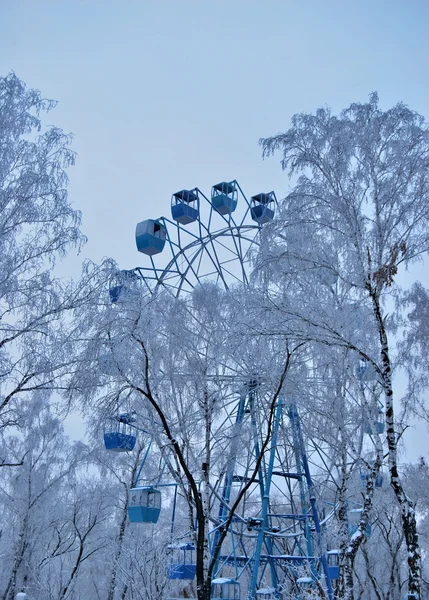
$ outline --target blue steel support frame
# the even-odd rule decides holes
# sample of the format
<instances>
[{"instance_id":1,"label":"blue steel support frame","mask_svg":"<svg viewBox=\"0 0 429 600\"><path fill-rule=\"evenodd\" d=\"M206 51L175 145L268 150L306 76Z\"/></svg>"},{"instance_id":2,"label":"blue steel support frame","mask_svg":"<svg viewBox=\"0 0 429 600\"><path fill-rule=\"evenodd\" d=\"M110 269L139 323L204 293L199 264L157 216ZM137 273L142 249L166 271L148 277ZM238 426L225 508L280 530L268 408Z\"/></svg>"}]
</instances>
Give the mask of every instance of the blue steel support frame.
<instances>
[{"instance_id":1,"label":"blue steel support frame","mask_svg":"<svg viewBox=\"0 0 429 600\"><path fill-rule=\"evenodd\" d=\"M249 395L249 406L251 414L251 420L254 438L254 447L255 457L256 461L260 453L260 449L257 425L254 410L254 391L257 385L255 385L250 388ZM264 479L264 472L268 472L264 464L264 457L259 466L258 475L261 501L262 503L265 495L265 487L267 483ZM273 582L277 582L277 574L274 563L271 559L269 563L272 581ZM264 537L264 541L268 555L271 555L273 546L271 538ZM271 480L273 468L271 468L269 487L271 484ZM273 583L273 587L277 586Z\"/></svg>"},{"instance_id":2,"label":"blue steel support frame","mask_svg":"<svg viewBox=\"0 0 429 600\"><path fill-rule=\"evenodd\" d=\"M258 433L257 423L255 418L254 407L254 388L253 386L249 392L249 408L251 416L251 420L252 430L254 438L254 449L255 459L257 459L260 454L260 446L259 442ZM258 471L258 476L260 492L261 500L264 496L264 486L263 465L263 461L261 461Z\"/></svg>"},{"instance_id":3,"label":"blue steel support frame","mask_svg":"<svg viewBox=\"0 0 429 600\"><path fill-rule=\"evenodd\" d=\"M307 456L305 451L301 427L298 411L295 403L292 403L289 408L289 417L291 422L296 429L297 436L305 475L308 487L314 525L317 535L317 540L320 553L320 558L326 582L328 596L329 600L334 600L333 590L328 568L327 557L325 550L322 546L322 534L314 490L314 486L311 478Z\"/></svg>"},{"instance_id":4,"label":"blue steel support frame","mask_svg":"<svg viewBox=\"0 0 429 600\"><path fill-rule=\"evenodd\" d=\"M178 487L176 484L175 488L173 502L172 517L170 529L170 533L171 541L173 540L174 531L175 519L176 510L177 498L177 491Z\"/></svg>"},{"instance_id":5,"label":"blue steel support frame","mask_svg":"<svg viewBox=\"0 0 429 600\"><path fill-rule=\"evenodd\" d=\"M258 577L260 560L263 546L265 539L265 532L268 527L268 520L269 498L275 456L277 444L277 436L280 424L283 405L283 398L279 397L277 403L274 421L268 466L262 502L261 519L261 524L259 532L253 560L251 583L249 589L249 598L256 598L256 591L258 583ZM274 575L274 579L271 585L276 589L277 583L275 569L272 567L272 577Z\"/></svg>"},{"instance_id":6,"label":"blue steel support frame","mask_svg":"<svg viewBox=\"0 0 429 600\"><path fill-rule=\"evenodd\" d=\"M307 503L306 492L302 475L303 475L304 470L302 462L302 453L303 449L301 448L302 440L302 436L300 436L297 421L297 414L291 412L291 406L288 412L291 425L295 458L297 471L301 476L299 480L299 484L301 503L301 513L306 516L304 523L306 544L307 544L307 556L313 556L313 546L311 530L309 521L310 517ZM311 569L314 577L318 576L314 565L312 562Z\"/></svg>"},{"instance_id":7,"label":"blue steel support frame","mask_svg":"<svg viewBox=\"0 0 429 600\"><path fill-rule=\"evenodd\" d=\"M150 442L147 448L141 464L134 483L133 487L137 487L138 482L145 463L149 453L151 446L152 442Z\"/></svg>"},{"instance_id":8,"label":"blue steel support frame","mask_svg":"<svg viewBox=\"0 0 429 600\"><path fill-rule=\"evenodd\" d=\"M219 506L218 519L219 524L223 523L227 515L231 492L234 472L235 468L237 451L238 451L237 445L233 443L228 462L228 467L225 476L224 484L222 492L222 499ZM246 393L243 391L240 396L235 424L235 428L238 428L241 424L243 420L246 398ZM217 546L221 534L218 528L214 536L212 548L214 550ZM213 569L213 574L216 576L219 561L218 557Z\"/></svg>"}]
</instances>

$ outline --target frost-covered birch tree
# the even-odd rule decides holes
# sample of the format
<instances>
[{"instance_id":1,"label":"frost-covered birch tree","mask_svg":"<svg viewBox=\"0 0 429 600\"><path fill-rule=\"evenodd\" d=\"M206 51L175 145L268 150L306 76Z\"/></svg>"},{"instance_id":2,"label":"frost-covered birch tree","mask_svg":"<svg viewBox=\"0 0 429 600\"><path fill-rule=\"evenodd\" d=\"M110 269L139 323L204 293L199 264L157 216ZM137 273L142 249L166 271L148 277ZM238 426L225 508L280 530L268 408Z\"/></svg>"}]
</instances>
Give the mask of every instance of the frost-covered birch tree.
<instances>
[{"instance_id":1,"label":"frost-covered birch tree","mask_svg":"<svg viewBox=\"0 0 429 600\"><path fill-rule=\"evenodd\" d=\"M300 327L306 326L309 336L329 345L336 345L353 350L375 371L384 395L386 430L390 483L400 507L409 571L408 592L420 596L421 563L414 504L405 490L398 463L398 405L394 403L393 370L396 360L394 336L395 319L400 309L394 311L392 297L399 292L396 276L400 267L409 267L429 250L429 130L423 118L401 103L384 112L379 108L377 94L372 94L367 104L353 104L337 116L327 109L320 109L314 114L298 114L293 119L291 128L285 133L261 140L264 157L280 151L282 169L299 178L284 202L280 217L266 233L271 242L259 258L259 269L278 278L287 274L290 280L296 275L298 282L317 274L337 287L350 306L357 303L367 311L367 317L357 328L372 333L374 354L347 330L333 299L330 312L335 316L327 324L325 311L318 309L315 299L321 286L315 280L300 304L287 294L284 286L282 296L274 292L274 279L266 287L272 308L276 308ZM354 318L350 310L349 321Z\"/></svg>"},{"instance_id":2,"label":"frost-covered birch tree","mask_svg":"<svg viewBox=\"0 0 429 600\"><path fill-rule=\"evenodd\" d=\"M242 313L244 321L238 320L236 299L232 290L226 293L213 284L196 289L191 298L175 299L166 291L152 296L144 294L143 287L112 305L107 293L80 315L82 352L78 358L75 375L70 384L70 397L77 398L83 394L87 404L102 419L122 406L131 407L142 421L150 424L153 443L171 478L177 482L181 494L188 506L188 524L189 534L196 547L196 587L199 600L210 599L213 570L236 509L245 493L257 476L258 468L270 441L275 409L293 354L297 352L293 339L283 335L273 340L256 335L249 325L250 314ZM251 467L247 483L228 508L228 515L213 551L209 552L208 537L218 503L216 488L226 470L233 440L242 456L252 444L251 428L236 429L228 417L229 406L237 402L237 390L255 379L256 372L265 389L264 402L256 408L264 425L259 456ZM155 486L158 475L155 470L151 475Z\"/></svg>"},{"instance_id":3,"label":"frost-covered birch tree","mask_svg":"<svg viewBox=\"0 0 429 600\"><path fill-rule=\"evenodd\" d=\"M39 389L49 392L60 387L60 378L67 370L71 357L66 343L67 333L63 318L67 310L76 305L76 290L72 285L64 284L54 275L54 262L72 248L78 248L85 241L79 229L81 214L70 205L67 192L67 169L74 163L75 155L70 146L72 137L55 126L43 127L42 116L54 108L56 102L42 98L40 92L28 88L12 73L0 79L0 428L16 424L19 419L17 407L27 393ZM9 463L7 457L2 455L0 465Z\"/></svg>"},{"instance_id":4,"label":"frost-covered birch tree","mask_svg":"<svg viewBox=\"0 0 429 600\"><path fill-rule=\"evenodd\" d=\"M429 385L429 291L418 281L412 287L405 296L406 307L409 307L404 329L404 336L400 346L404 364L406 367L408 378L407 405L408 411L415 414L429 424L429 408L426 398Z\"/></svg>"},{"instance_id":5,"label":"frost-covered birch tree","mask_svg":"<svg viewBox=\"0 0 429 600\"><path fill-rule=\"evenodd\" d=\"M340 587L352 590L354 586L354 564L362 544L366 540L365 533L370 524L375 493L375 482L380 475L383 453L381 437L377 429L378 397L372 385L359 379L354 364L354 355L346 350L321 344L307 343L308 370L294 394L302 408L303 424L306 438L313 449L316 480L325 480L324 486L319 490L321 506L332 506L333 515L328 523L328 537L331 547L340 549ZM351 543L349 534L349 510L351 506L360 507L359 521ZM372 540L367 540L367 544L373 544Z\"/></svg>"},{"instance_id":6,"label":"frost-covered birch tree","mask_svg":"<svg viewBox=\"0 0 429 600\"><path fill-rule=\"evenodd\" d=\"M65 435L60 420L52 414L48 404L38 392L21 412L21 427L19 432L7 434L5 441L8 445L11 459L15 461L24 456L23 465L16 469L5 470L0 496L2 506L0 547L2 584L0 592L2 600L13 600L17 591L28 590L50 599L66 597L66 591L61 595L62 579L69 582L68 588L73 581L82 558L76 548L78 535L82 532L83 523L87 518L81 502L70 502L71 490L76 487L76 472L87 463L87 450L81 442L71 445Z\"/></svg>"}]
</instances>

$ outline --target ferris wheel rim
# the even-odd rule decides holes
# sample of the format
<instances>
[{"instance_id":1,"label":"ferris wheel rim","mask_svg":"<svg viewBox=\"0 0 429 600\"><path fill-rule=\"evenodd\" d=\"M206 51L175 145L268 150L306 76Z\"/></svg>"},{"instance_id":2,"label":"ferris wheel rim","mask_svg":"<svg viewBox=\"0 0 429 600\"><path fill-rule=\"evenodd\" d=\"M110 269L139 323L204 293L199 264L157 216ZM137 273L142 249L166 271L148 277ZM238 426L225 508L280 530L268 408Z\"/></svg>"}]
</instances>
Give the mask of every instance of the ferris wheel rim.
<instances>
[{"instance_id":1,"label":"ferris wheel rim","mask_svg":"<svg viewBox=\"0 0 429 600\"><path fill-rule=\"evenodd\" d=\"M248 276L243 266L249 261L249 252L252 247L260 245L259 235L261 231L261 226L257 224L238 224L231 222L227 226L212 232L207 229L205 236L194 239L183 247L174 242L170 242L172 257L164 267L158 269L152 259L152 267L139 267L135 269L145 282L152 293L162 287L167 288L174 288L174 294L177 298L183 291L183 287L186 282L190 289L194 289L201 279L213 275L217 275L217 281L221 281L224 289L228 290L230 286L226 281L226 276L232 277L239 283L248 283ZM220 243L221 238L228 238L233 239L234 249L225 247L231 254L230 258L221 260L217 257L216 250L213 250L214 257L207 249L210 244ZM205 251L213 265L213 271L202 275L194 267ZM225 268L226 264L239 260L241 267L241 278L233 274ZM184 271L180 270L177 261L181 259L185 259L187 264ZM167 281L169 277L177 280L177 285L168 285ZM192 257L187 258L187 254L194 249L198 249ZM241 241L247 242L248 246L243 252ZM148 281L156 282L151 289ZM173 247L178 250L173 253ZM150 271L152 276L147 275Z\"/></svg>"}]
</instances>

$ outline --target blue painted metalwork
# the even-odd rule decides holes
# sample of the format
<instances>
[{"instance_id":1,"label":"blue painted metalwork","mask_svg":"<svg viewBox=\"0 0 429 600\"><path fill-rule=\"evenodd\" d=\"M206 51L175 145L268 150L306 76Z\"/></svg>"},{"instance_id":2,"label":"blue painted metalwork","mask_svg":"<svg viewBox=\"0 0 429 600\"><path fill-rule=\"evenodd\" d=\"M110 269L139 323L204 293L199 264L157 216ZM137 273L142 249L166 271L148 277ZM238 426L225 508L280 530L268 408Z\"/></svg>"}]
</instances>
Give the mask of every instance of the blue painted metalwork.
<instances>
[{"instance_id":1,"label":"blue painted metalwork","mask_svg":"<svg viewBox=\"0 0 429 600\"><path fill-rule=\"evenodd\" d=\"M131 523L157 523L161 510L161 494L159 490L152 486L142 486L140 487L135 487L130 489L128 499L128 516Z\"/></svg>"},{"instance_id":2,"label":"blue painted metalwork","mask_svg":"<svg viewBox=\"0 0 429 600\"><path fill-rule=\"evenodd\" d=\"M283 582L278 578L297 579L309 569L312 583L320 576L321 557L312 552L314 541L319 554L321 533L304 446L297 416L299 434L293 437L296 465L290 465L291 455L273 443L268 454L259 465L256 477L252 470L260 451L266 431L255 389L261 383L256 381L256 386L247 385L247 391L242 393L232 413L228 413L228 426L235 427L228 453L222 487L211 487L212 498L218 498L219 506L216 522L208 538L212 553L220 538L220 532L230 513L232 500L246 485L246 493L231 519L226 542L222 547L214 572L213 598L232 598L239 594L239 581L246 581L246 595L255 595L269 583L274 597L281 599ZM162 257L149 253L150 265L135 270L150 293L160 286L170 289L176 296L191 291L202 281L218 281L227 289L232 281L248 282L246 267L262 226L273 218L277 204L274 192L253 196L249 202L236 180L213 185L210 200L197 188L177 192L172 199L172 222L163 216L157 221L165 227L165 247ZM238 460L234 446L241 437L254 434L247 451L247 460ZM276 513L269 502L270 490L274 488L285 496L289 493L289 500ZM190 193L198 197L198 215L188 213L186 207L192 203ZM275 426L281 427L282 411L276 406ZM169 572L175 579L181 578L183 572L173 567ZM330 580L325 553L325 578ZM186 229L182 226L191 223L195 217L195 225ZM297 429L290 414L292 431ZM247 590L249 579L253 589ZM173 522L176 509L173 501ZM297 493L301 496L301 509ZM182 565L179 560L172 565ZM238 193L242 196L238 205ZM283 478L279 484L277 477Z\"/></svg>"},{"instance_id":3,"label":"blue painted metalwork","mask_svg":"<svg viewBox=\"0 0 429 600\"><path fill-rule=\"evenodd\" d=\"M374 425L375 425L375 429L376 433L381 434L383 434L385 430L385 425L384 414L383 410L380 406L378 409L378 413L374 424L373 424L369 421L366 425L366 433L370 435L374 435L374 430L373 425Z\"/></svg>"},{"instance_id":4,"label":"blue painted metalwork","mask_svg":"<svg viewBox=\"0 0 429 600\"><path fill-rule=\"evenodd\" d=\"M369 473L365 470L361 469L360 472L360 476L362 483L363 487L364 485L365 487L369 477ZM382 473L378 473L376 477L375 483L375 487L381 488L383 485L383 475Z\"/></svg>"},{"instance_id":5,"label":"blue painted metalwork","mask_svg":"<svg viewBox=\"0 0 429 600\"><path fill-rule=\"evenodd\" d=\"M133 450L136 442L136 436L130 435L120 432L110 432L108 433L104 433L104 439L105 449L118 452L128 452Z\"/></svg>"},{"instance_id":6,"label":"blue painted metalwork","mask_svg":"<svg viewBox=\"0 0 429 600\"><path fill-rule=\"evenodd\" d=\"M127 509L130 522L135 523L157 523L161 509L161 493L157 487L151 485L143 486L138 484L143 469L149 454L152 441L147 448L134 482L133 487L129 490L128 499L128 505Z\"/></svg>"},{"instance_id":7,"label":"blue painted metalwork","mask_svg":"<svg viewBox=\"0 0 429 600\"><path fill-rule=\"evenodd\" d=\"M229 503L230 499L238 449L237 443L233 443L230 449L227 472L225 474L221 500L220 501L218 513L218 521L221 525L225 522L229 509ZM245 412L246 395L245 393L241 393L236 415L235 428L235 435L233 435L233 440L237 438L238 431L242 423ZM212 545L212 552L213 554L219 542L221 534L220 531L220 527L217 527L214 533ZM213 569L213 573L216 575L218 573L219 557Z\"/></svg>"},{"instance_id":8,"label":"blue painted metalwork","mask_svg":"<svg viewBox=\"0 0 429 600\"><path fill-rule=\"evenodd\" d=\"M172 218L179 223L183 225L186 225L196 221L199 215L199 205L198 188L191 190L182 190L173 194L172 198L171 207Z\"/></svg>"},{"instance_id":9,"label":"blue painted metalwork","mask_svg":"<svg viewBox=\"0 0 429 600\"><path fill-rule=\"evenodd\" d=\"M251 197L251 215L252 219L260 225L262 225L268 222L274 218L275 211L276 199L274 191L267 193L261 193Z\"/></svg>"},{"instance_id":10,"label":"blue painted metalwork","mask_svg":"<svg viewBox=\"0 0 429 600\"><path fill-rule=\"evenodd\" d=\"M329 574L331 580L335 580L339 579L339 571L340 551L336 549L335 550L331 550L327 552L327 557Z\"/></svg>"},{"instance_id":11,"label":"blue painted metalwork","mask_svg":"<svg viewBox=\"0 0 429 600\"><path fill-rule=\"evenodd\" d=\"M372 363L364 359L360 359L358 366L356 368L356 374L359 380L363 382L370 382L376 380L377 376L377 371Z\"/></svg>"},{"instance_id":12,"label":"blue painted metalwork","mask_svg":"<svg viewBox=\"0 0 429 600\"><path fill-rule=\"evenodd\" d=\"M295 583L298 594L299 595L295 596L296 600L304 600L308 597L306 592L311 593L315 586L315 582L313 578L309 577L298 577ZM301 595L301 591L303 594L305 595Z\"/></svg>"},{"instance_id":13,"label":"blue painted metalwork","mask_svg":"<svg viewBox=\"0 0 429 600\"><path fill-rule=\"evenodd\" d=\"M277 598L278 597L277 590L270 586L263 588L259 588L256 593L257 600L273 600L273 598Z\"/></svg>"},{"instance_id":14,"label":"blue painted metalwork","mask_svg":"<svg viewBox=\"0 0 429 600\"><path fill-rule=\"evenodd\" d=\"M211 596L212 600L240 600L240 586L239 582L233 579L227 578L216 578L212 580L212 592Z\"/></svg>"},{"instance_id":15,"label":"blue painted metalwork","mask_svg":"<svg viewBox=\"0 0 429 600\"><path fill-rule=\"evenodd\" d=\"M169 549L171 549L173 554L173 561L168 567L167 572L168 579L190 580L194 580L196 573L196 565L194 559L195 546L190 543L186 543L177 545L171 544L169 545Z\"/></svg>"},{"instance_id":16,"label":"blue painted metalwork","mask_svg":"<svg viewBox=\"0 0 429 600\"><path fill-rule=\"evenodd\" d=\"M282 535L281 528L273 525L284 519L306 524L313 518L313 514L294 512L270 511L270 493L274 477L280 476L285 481L291 480L303 485L307 481L303 466L305 451L302 445L298 449L300 461L295 468L278 471L277 454L277 437L282 420L283 399L277 401L267 462L257 471L252 494L259 488L260 507L253 518L243 519L239 511L235 514L228 532L228 541L225 546L229 554L221 554L214 572L214 579L218 582L212 587L213 593L212 598L239 597L239 584L246 572L250 583L246 590L249 598L257 598L260 590L268 581L274 591L272 598L281 598L279 575L288 572L290 577L298 579L310 565L312 583L319 577L318 568L320 557L311 555L300 546L298 537L296 543L288 546L288 553L280 552L272 533ZM237 455L242 426L248 425L244 431L253 432L254 444L252 450L253 462L260 453L259 439L262 433L254 416L259 412L260 403L256 394L260 382L251 380L241 393L236 408L234 429L231 436L234 441L230 449L225 476L221 493L213 492L219 499L218 525L210 536L212 540L219 539L219 531L231 510L230 501L233 487L245 485L249 480L247 472L236 473ZM157 523L161 508L161 496L159 488L163 486L176 486L172 506L171 536L173 534L176 507L177 483L160 483L162 472L156 485L139 485L140 475L149 451L148 447L132 489L129 493L128 515L132 523ZM195 577L196 566L190 557L177 557L182 548L190 549L190 545L170 545L176 553L167 569L167 574L170 580L191 580ZM252 534L243 540L240 531L247 529ZM296 425L297 415L291 429L300 432ZM289 414L291 425L295 415ZM295 433L294 438L299 444L299 437ZM209 545L213 552L214 542ZM151 496L157 497L152 502Z\"/></svg>"},{"instance_id":17,"label":"blue painted metalwork","mask_svg":"<svg viewBox=\"0 0 429 600\"><path fill-rule=\"evenodd\" d=\"M166 227L161 219L154 220L148 219L137 224L136 229L136 243L138 251L151 256L162 252L164 247L167 235Z\"/></svg>"},{"instance_id":18,"label":"blue painted metalwork","mask_svg":"<svg viewBox=\"0 0 429 600\"><path fill-rule=\"evenodd\" d=\"M235 180L231 182L222 182L213 186L211 196L211 202L216 211L223 215L230 214L236 210L238 199L238 194Z\"/></svg>"},{"instance_id":19,"label":"blue painted metalwork","mask_svg":"<svg viewBox=\"0 0 429 600\"><path fill-rule=\"evenodd\" d=\"M259 437L256 419L255 394L257 388L260 382L256 379L250 381L249 392L248 409L250 413L252 427L254 438L254 447L255 457L259 456L261 451L259 441ZM263 468L263 461L259 464L258 473L260 496L262 500L262 509L264 510L264 501L268 495L268 503L269 501L269 491L267 492L267 485L269 490L271 486L271 481L273 473L274 462L271 463L271 459L274 458L273 449L275 454L275 443L271 448L270 455L270 466L268 470ZM272 539L263 533L269 530L271 520L268 514L264 517L261 514L260 523L261 530L258 538L262 535L262 539L267 552L270 557L273 553L273 544ZM276 588L278 584L277 572L273 560L269 559L269 564L271 576L271 584ZM253 559L254 571L257 575L259 568L261 552L261 547L258 548L259 540L255 550L255 554ZM278 428L280 423L281 408L279 415L277 415L278 405L277 406L275 418L273 425L273 433L277 439ZM258 582L256 578L256 586L261 585L261 576ZM282 405L282 398L277 401ZM251 579L251 587L253 584L253 579ZM268 505L265 509L268 510Z\"/></svg>"},{"instance_id":20,"label":"blue painted metalwork","mask_svg":"<svg viewBox=\"0 0 429 600\"><path fill-rule=\"evenodd\" d=\"M156 253L150 255L150 266L134 269L148 290L152 292L160 285L167 287L177 295L190 290L209 272L211 279L217 280L227 289L231 281L241 280L247 283L247 274L245 265L250 247L257 242L257 235L260 229L260 225L250 220L250 203L236 180L229 182L223 182L213 187L212 192L214 200L207 198L199 188L177 192L178 198L173 195L172 204L178 203L187 204L183 199L188 191L198 197L198 217L194 228L186 228L177 220L171 221L164 216L157 220L166 227L166 239L162 258L169 255L160 268L157 263L158 257ZM241 194L243 203L240 199L240 211L233 212L237 206L238 194ZM215 214L222 216L224 227L219 230L219 220ZM234 214L239 216L234 221ZM143 253L148 253L144 247ZM213 225L217 228L213 232Z\"/></svg>"},{"instance_id":21,"label":"blue painted metalwork","mask_svg":"<svg viewBox=\"0 0 429 600\"><path fill-rule=\"evenodd\" d=\"M326 553L322 545L322 535L316 501L316 499L313 488L313 484L310 473L307 456L306 456L298 412L295 404L293 402L289 408L289 416L296 429L299 440L299 445L302 455L302 462L309 492L312 514L314 525L317 535L317 541L320 553L320 559L325 577L328 596L329 600L333 600L334 598L332 585L329 574L327 558Z\"/></svg>"},{"instance_id":22,"label":"blue painted metalwork","mask_svg":"<svg viewBox=\"0 0 429 600\"><path fill-rule=\"evenodd\" d=\"M171 522L170 531L171 539L173 539L176 510L177 504L177 490L178 488L176 483L175 488L173 501L172 518Z\"/></svg>"},{"instance_id":23,"label":"blue painted metalwork","mask_svg":"<svg viewBox=\"0 0 429 600\"><path fill-rule=\"evenodd\" d=\"M150 442L147 448L144 456L142 461L138 472L135 479L133 487L137 487L138 486L138 482L140 478L140 476L146 461L151 447L152 442Z\"/></svg>"},{"instance_id":24,"label":"blue painted metalwork","mask_svg":"<svg viewBox=\"0 0 429 600\"><path fill-rule=\"evenodd\" d=\"M349 535L352 536L356 533L359 527L362 511L363 513L363 507L352 503L358 508L347 509L347 521L348 519L347 527ZM365 537L370 537L372 533L372 526L368 523L366 526L364 533Z\"/></svg>"},{"instance_id":25,"label":"blue painted metalwork","mask_svg":"<svg viewBox=\"0 0 429 600\"><path fill-rule=\"evenodd\" d=\"M121 270L113 277L109 289L110 302L115 303L121 300L127 300L134 295L138 295L138 290L136 289L136 285L139 279L138 274L133 270Z\"/></svg>"},{"instance_id":26,"label":"blue painted metalwork","mask_svg":"<svg viewBox=\"0 0 429 600\"><path fill-rule=\"evenodd\" d=\"M381 434L383 434L385 430L385 423L380 421L376 421L375 425L375 429L376 433ZM366 428L366 433L369 435L374 435L374 431L372 426L370 425L372 424L368 424Z\"/></svg>"},{"instance_id":27,"label":"blue painted metalwork","mask_svg":"<svg viewBox=\"0 0 429 600\"><path fill-rule=\"evenodd\" d=\"M254 563L251 581L249 589L249 594L252 599L255 596L258 584L258 575L260 559L262 551L262 547L264 542L264 533L269 528L268 511L270 496L270 491L277 441L277 436L280 424L280 420L282 412L283 400L279 396L277 403L274 420L273 427L270 452L267 473L262 501L261 520L254 556ZM275 579L272 583L273 587L277 588L277 579L275 569L271 572L274 574ZM269 547L270 551L272 551L272 547Z\"/></svg>"},{"instance_id":28,"label":"blue painted metalwork","mask_svg":"<svg viewBox=\"0 0 429 600\"><path fill-rule=\"evenodd\" d=\"M304 568L310 567L312 585L320 576L318 570L322 556L314 556L307 550L311 547L314 527L313 507L309 514L306 510L306 475L302 466L305 453L302 440L298 435L294 435L294 449L297 443L297 470L292 472L288 470L280 471L275 470L277 458L277 436L281 421L283 402L280 398L276 407L268 462L258 469L258 478L253 481L260 489L260 507L255 517L247 517L246 523L248 532L257 534L252 548L239 537L241 517L237 514L232 521L227 546L229 553L220 555L214 571L214 577L223 577L224 572L230 576L232 566L235 572L234 580L240 581L243 573L247 572L250 579L247 594L249 598L256 598L259 590L263 586L263 582L269 582L275 591L273 597L281 598L279 574L284 577L285 569L292 577L299 578ZM286 480L291 479L299 483L303 499L304 514L295 513L269 512L272 481L274 476L279 476ZM254 438L253 458L260 455L259 439L261 432L258 428L255 418L259 407L254 404L255 389L259 384L254 385L248 384L248 401L246 405L243 396L240 397L235 425L245 423L249 414ZM283 540L282 528L273 524L289 518L295 524L303 521L308 543L307 548L302 548L299 539L300 533L286 535L297 535L296 543L290 546L290 552L298 552L298 554L280 554L274 535L279 535L278 542ZM214 532L215 539L219 538L219 529L230 511L229 501L231 488L234 483L244 485L248 480L247 474L240 475L232 474L235 463L235 459L227 462L229 470L224 482L223 495L220 499L219 525ZM293 432L299 430L296 425L297 415L294 420L292 415L291 423ZM232 435L234 441L238 436L238 429ZM252 503L256 502L254 494ZM271 572L268 576L266 568ZM212 551L215 544L211 544ZM326 569L328 569L325 555Z\"/></svg>"},{"instance_id":29,"label":"blue painted metalwork","mask_svg":"<svg viewBox=\"0 0 429 600\"><path fill-rule=\"evenodd\" d=\"M169 565L168 572L168 579L192 580L195 578L196 572L196 564L183 564L179 563L175 564L173 563Z\"/></svg>"},{"instance_id":30,"label":"blue painted metalwork","mask_svg":"<svg viewBox=\"0 0 429 600\"><path fill-rule=\"evenodd\" d=\"M116 303L118 301L123 288L122 284L111 288L109 290L110 299L112 303Z\"/></svg>"},{"instance_id":31,"label":"blue painted metalwork","mask_svg":"<svg viewBox=\"0 0 429 600\"><path fill-rule=\"evenodd\" d=\"M350 537L354 535L357 531L359 526L359 524L357 524L349 523L347 528ZM364 534L365 536L369 538L371 536L372 532L372 528L371 524L368 524L365 529Z\"/></svg>"},{"instance_id":32,"label":"blue painted metalwork","mask_svg":"<svg viewBox=\"0 0 429 600\"><path fill-rule=\"evenodd\" d=\"M300 477L298 477L300 494L302 515L296 515L295 519L304 521L305 535L308 556L313 556L313 545L311 527L310 521L311 517L309 510L307 499L307 491L305 488L305 478L304 469L302 463L302 457L301 438L298 427L297 428L298 413L292 412L292 417L289 409L289 415L291 423L294 450L296 466ZM311 565L311 569L313 577L317 577L317 572L313 563Z\"/></svg>"},{"instance_id":33,"label":"blue painted metalwork","mask_svg":"<svg viewBox=\"0 0 429 600\"><path fill-rule=\"evenodd\" d=\"M136 430L133 424L135 419L127 413L124 413L118 416L108 419L105 424L104 431L104 443L107 450L118 452L128 452L133 450L136 442Z\"/></svg>"}]
</instances>

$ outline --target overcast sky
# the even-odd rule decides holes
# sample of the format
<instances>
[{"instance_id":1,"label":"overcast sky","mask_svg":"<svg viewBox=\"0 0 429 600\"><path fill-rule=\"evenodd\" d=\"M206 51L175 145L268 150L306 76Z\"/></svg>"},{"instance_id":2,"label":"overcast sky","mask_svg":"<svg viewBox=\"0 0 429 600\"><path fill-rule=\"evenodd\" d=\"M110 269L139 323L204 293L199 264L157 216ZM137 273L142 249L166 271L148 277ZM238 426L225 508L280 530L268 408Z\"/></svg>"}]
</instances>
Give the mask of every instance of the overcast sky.
<instances>
[{"instance_id":1,"label":"overcast sky","mask_svg":"<svg viewBox=\"0 0 429 600\"><path fill-rule=\"evenodd\" d=\"M168 214L171 194L179 189L197 186L209 194L211 185L223 180L237 179L248 195L273 189L282 198L289 185L276 157L262 162L258 139L287 129L294 112L312 112L323 104L337 111L354 101L365 101L371 91L378 90L382 108L387 108L400 100L429 118L429 0L87 0L0 0L0 75L12 70L30 86L39 88L45 96L60 101L47 121L74 133L78 161L71 171L70 198L83 213L83 230L90 239L82 255L98 261L104 256L113 256L124 269L137 266L141 261L135 249L134 232L136 221ZM68 264L76 271L81 259Z\"/></svg>"}]
</instances>

